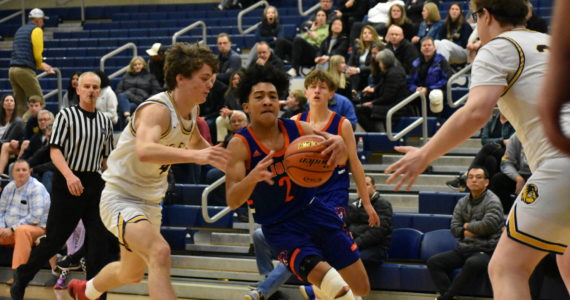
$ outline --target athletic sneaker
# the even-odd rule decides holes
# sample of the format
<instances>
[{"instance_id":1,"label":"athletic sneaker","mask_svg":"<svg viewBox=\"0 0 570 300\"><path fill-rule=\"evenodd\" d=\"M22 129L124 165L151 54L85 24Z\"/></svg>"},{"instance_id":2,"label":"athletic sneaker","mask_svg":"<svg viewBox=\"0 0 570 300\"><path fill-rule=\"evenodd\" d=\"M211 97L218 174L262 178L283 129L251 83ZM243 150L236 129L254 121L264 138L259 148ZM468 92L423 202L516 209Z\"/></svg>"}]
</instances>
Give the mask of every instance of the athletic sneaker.
<instances>
[{"instance_id":1,"label":"athletic sneaker","mask_svg":"<svg viewBox=\"0 0 570 300\"><path fill-rule=\"evenodd\" d=\"M311 285L300 285L299 288L299 290L301 294L305 300L314 300L316 299L314 291Z\"/></svg>"},{"instance_id":2,"label":"athletic sneaker","mask_svg":"<svg viewBox=\"0 0 570 300\"><path fill-rule=\"evenodd\" d=\"M55 289L65 289L65 285L67 278L68 272L65 270L63 270L61 274L58 278L54 286L52 287Z\"/></svg>"},{"instance_id":3,"label":"athletic sneaker","mask_svg":"<svg viewBox=\"0 0 570 300\"><path fill-rule=\"evenodd\" d=\"M82 267L80 262L73 262L70 255L66 255L59 261L56 264L59 269L68 271L73 270L78 270Z\"/></svg>"},{"instance_id":4,"label":"athletic sneaker","mask_svg":"<svg viewBox=\"0 0 570 300\"><path fill-rule=\"evenodd\" d=\"M83 280L74 279L69 282L67 287L69 295L75 300L90 300L85 294L86 287L87 281ZM100 298L98 298L94 300L98 300Z\"/></svg>"},{"instance_id":5,"label":"athletic sneaker","mask_svg":"<svg viewBox=\"0 0 570 300\"><path fill-rule=\"evenodd\" d=\"M244 300L265 300L265 297L262 293L256 289L250 291L245 295L244 296Z\"/></svg>"},{"instance_id":6,"label":"athletic sneaker","mask_svg":"<svg viewBox=\"0 0 570 300\"><path fill-rule=\"evenodd\" d=\"M459 192L464 192L466 188L466 182L463 176L461 175L454 179L455 180L447 181L446 184L447 186L452 189Z\"/></svg>"}]
</instances>

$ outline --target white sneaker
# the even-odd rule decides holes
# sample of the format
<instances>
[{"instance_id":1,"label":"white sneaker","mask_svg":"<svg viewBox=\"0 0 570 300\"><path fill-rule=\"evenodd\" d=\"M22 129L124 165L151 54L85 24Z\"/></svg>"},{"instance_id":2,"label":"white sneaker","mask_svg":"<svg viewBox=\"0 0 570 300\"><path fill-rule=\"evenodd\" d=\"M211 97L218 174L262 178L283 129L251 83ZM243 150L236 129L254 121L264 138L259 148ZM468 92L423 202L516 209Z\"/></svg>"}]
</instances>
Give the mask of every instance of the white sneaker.
<instances>
[{"instance_id":1,"label":"white sneaker","mask_svg":"<svg viewBox=\"0 0 570 300\"><path fill-rule=\"evenodd\" d=\"M297 71L293 68L291 68L288 72L287 70L287 74L291 76L292 77L296 77L298 76Z\"/></svg>"}]
</instances>

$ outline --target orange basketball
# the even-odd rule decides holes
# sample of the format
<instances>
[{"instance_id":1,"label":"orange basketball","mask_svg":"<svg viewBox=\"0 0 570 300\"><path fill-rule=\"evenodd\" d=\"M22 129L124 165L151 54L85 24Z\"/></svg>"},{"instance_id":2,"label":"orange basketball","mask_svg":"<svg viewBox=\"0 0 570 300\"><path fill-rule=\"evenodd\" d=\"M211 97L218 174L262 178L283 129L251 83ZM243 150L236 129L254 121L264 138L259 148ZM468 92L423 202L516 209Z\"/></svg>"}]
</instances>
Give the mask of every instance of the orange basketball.
<instances>
[{"instance_id":1,"label":"orange basketball","mask_svg":"<svg viewBox=\"0 0 570 300\"><path fill-rule=\"evenodd\" d=\"M323 155L322 152L325 148L316 144L325 140L323 137L315 135L302 136L293 141L288 147L285 153L284 160L285 169L289 177L297 184L304 187L314 187L319 186L327 181L331 177L334 170L334 166L325 166L331 155Z\"/></svg>"}]
</instances>

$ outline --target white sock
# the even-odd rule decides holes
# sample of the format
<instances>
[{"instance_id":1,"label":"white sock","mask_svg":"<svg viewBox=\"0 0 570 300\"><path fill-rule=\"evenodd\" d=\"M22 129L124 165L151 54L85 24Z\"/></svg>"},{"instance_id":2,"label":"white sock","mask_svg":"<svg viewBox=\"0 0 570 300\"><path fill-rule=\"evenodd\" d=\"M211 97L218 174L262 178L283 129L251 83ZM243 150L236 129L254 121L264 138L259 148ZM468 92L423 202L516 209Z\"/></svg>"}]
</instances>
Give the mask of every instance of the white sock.
<instances>
[{"instance_id":1,"label":"white sock","mask_svg":"<svg viewBox=\"0 0 570 300\"><path fill-rule=\"evenodd\" d=\"M94 286L93 283L93 279L92 279L88 281L86 285L85 295L90 299L96 299L102 295L103 293L98 291Z\"/></svg>"}]
</instances>

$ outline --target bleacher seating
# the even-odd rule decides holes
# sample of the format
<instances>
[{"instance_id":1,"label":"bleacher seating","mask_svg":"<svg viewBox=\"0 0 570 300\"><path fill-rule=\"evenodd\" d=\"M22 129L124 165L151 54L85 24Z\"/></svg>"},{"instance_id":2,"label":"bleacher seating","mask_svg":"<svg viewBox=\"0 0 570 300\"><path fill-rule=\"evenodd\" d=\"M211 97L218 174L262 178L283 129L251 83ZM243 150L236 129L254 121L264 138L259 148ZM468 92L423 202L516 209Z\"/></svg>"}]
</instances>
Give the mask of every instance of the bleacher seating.
<instances>
[{"instance_id":1,"label":"bleacher seating","mask_svg":"<svg viewBox=\"0 0 570 300\"><path fill-rule=\"evenodd\" d=\"M466 195L466 193L455 193L433 192L420 192L418 206L419 204L419 213L428 214L453 214L453 211L458 200Z\"/></svg>"}]
</instances>

